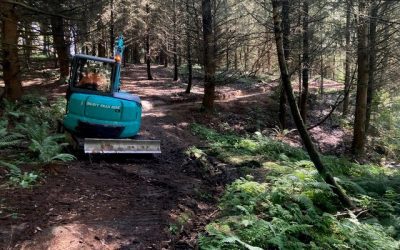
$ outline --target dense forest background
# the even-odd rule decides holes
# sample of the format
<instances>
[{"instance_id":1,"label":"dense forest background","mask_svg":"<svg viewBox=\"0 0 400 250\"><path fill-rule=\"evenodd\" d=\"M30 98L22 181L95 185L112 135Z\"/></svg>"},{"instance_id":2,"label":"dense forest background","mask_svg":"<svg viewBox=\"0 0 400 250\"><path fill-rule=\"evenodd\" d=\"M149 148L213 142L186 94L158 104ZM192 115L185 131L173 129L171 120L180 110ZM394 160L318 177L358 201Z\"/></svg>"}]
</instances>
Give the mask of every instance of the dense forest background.
<instances>
[{"instance_id":1,"label":"dense forest background","mask_svg":"<svg viewBox=\"0 0 400 250\"><path fill-rule=\"evenodd\" d=\"M106 57L112 57L116 36L123 35L126 39L125 62L155 64L172 65L174 69L173 80L178 80L179 74L185 74L189 93L193 76L193 67L205 67L206 81L204 103L204 108L213 109L214 86L245 75L257 78L271 78L278 70L273 27L271 4L267 1L221 1L207 2L173 1L85 1L77 3L73 1L58 1L54 2L40 1L2 1L3 26L2 30L3 66L6 98L12 100L20 98L22 94L21 78L30 68L32 60L41 57L52 58L59 71L61 82L65 81L69 73L68 67L71 54L82 53ZM396 115L392 115L396 108L395 102L397 93L395 83L398 78L397 21L398 5L396 1L337 1L303 1L292 2L280 1L282 8L285 57L288 64L288 72L299 93L298 102L303 121L307 121L307 107L310 81L318 81L320 98L324 98L324 79L344 84L342 95L333 106L334 112L341 112L343 117L354 116L353 152L357 155L363 154L368 133L377 130L395 131ZM285 99L282 91L280 99L280 128L285 128ZM387 141L394 138L386 132ZM152 77L149 67L148 78Z\"/></svg>"},{"instance_id":2,"label":"dense forest background","mask_svg":"<svg viewBox=\"0 0 400 250\"><path fill-rule=\"evenodd\" d=\"M18 123L27 123L20 109L25 110L39 97L32 97L31 92L36 79L50 79L41 85L45 91L65 85L68 81L71 59L74 54L82 53L102 57L113 57L115 40L121 34L126 41L123 62L126 72L137 70L136 66L145 68L144 76L148 81L161 79L160 70L169 74L172 83L164 84L163 88L180 86L179 96L195 96L194 99L187 98L190 107L202 107L195 111L187 109L187 122L195 121L190 128L191 133L210 144L206 150L190 147L186 153L197 165L207 168L217 163L204 155L236 165L258 162L268 156L267 167L271 178L266 180L240 178L228 186L220 201L220 218L208 217L206 228L198 225L193 230L208 232L195 242L207 250L234 246L238 249L297 249L313 247L375 249L377 243L382 249L398 248L400 213L399 169L400 137L400 95L397 84L400 78L400 2L379 0L271 0L152 0L76 0L60 1L0 0L2 65L2 79L0 83L1 119L6 120L0 128L0 133L5 139L0 142L0 147L8 150L27 138L18 128ZM271 122L246 120L256 126L235 134L235 127L243 121L219 120L216 131L212 121L224 111L219 105L220 92L233 85L248 88L264 86L272 104L266 107L262 99L254 99L259 108L253 115L262 117L266 114ZM64 153L60 142L53 140L47 147L57 148L50 157L45 155L52 150L39 148L47 142L39 141L33 151L41 157L41 164L47 165L59 161L76 161L75 157ZM342 146L325 150L317 143L338 129L345 134L340 140ZM184 225L189 220L180 216L178 222L169 226L170 233L182 236ZM21 174L12 157L0 158L0 164ZM29 187L37 178L20 175L17 182ZM306 151L279 144L289 142L288 137L302 145ZM301 184L294 182L282 166L290 166ZM324 134L317 140L315 129L322 129ZM193 112L204 121L188 118ZM48 131L56 130L49 120ZM243 158L239 163L230 160L236 157ZM199 100L195 95L200 88L202 93ZM339 158L321 155L321 151ZM310 233L301 233L311 226ZM362 237L363 231L367 235L364 243ZM5 176L12 175L12 171L7 170ZM354 233L346 231L346 224ZM366 222L358 223L363 216ZM9 132L16 127L17 133Z\"/></svg>"}]
</instances>

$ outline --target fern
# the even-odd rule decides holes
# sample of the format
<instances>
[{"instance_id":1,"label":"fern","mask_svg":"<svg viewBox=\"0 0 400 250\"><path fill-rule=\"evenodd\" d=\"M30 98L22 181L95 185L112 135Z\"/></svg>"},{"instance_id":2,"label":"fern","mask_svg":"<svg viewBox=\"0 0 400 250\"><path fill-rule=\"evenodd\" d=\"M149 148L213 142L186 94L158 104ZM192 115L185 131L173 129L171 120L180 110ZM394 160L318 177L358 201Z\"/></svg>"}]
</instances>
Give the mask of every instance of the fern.
<instances>
[{"instance_id":1,"label":"fern","mask_svg":"<svg viewBox=\"0 0 400 250\"><path fill-rule=\"evenodd\" d=\"M355 214L349 219L339 220L315 207L314 202L303 194L296 195L302 189L289 189L288 181L276 182L274 187L268 187L264 190L257 188L257 184L252 181L247 181L242 179L230 184L221 201L222 213L224 217L206 227L207 235L202 235L199 240L201 249L251 249L251 247L260 247L264 249L308 249L311 245L314 250L322 248L329 249L398 249L399 243L387 234L380 224L367 224L357 220ZM242 213L232 210L232 206L240 207L247 212ZM298 185L298 187L307 189L307 185ZM253 204L252 209L248 209L248 204ZM320 192L329 192L324 190L324 186ZM243 192L247 193L244 200ZM394 193L388 193L391 198Z\"/></svg>"},{"instance_id":2,"label":"fern","mask_svg":"<svg viewBox=\"0 0 400 250\"><path fill-rule=\"evenodd\" d=\"M35 184L38 179L39 179L39 175L33 172L26 172L22 173L21 169L18 166L18 165L6 162L0 160L0 167L4 167L8 169L9 182L13 185L16 185L25 188L29 187Z\"/></svg>"},{"instance_id":3,"label":"fern","mask_svg":"<svg viewBox=\"0 0 400 250\"><path fill-rule=\"evenodd\" d=\"M22 140L25 137L22 134L13 132L14 133L10 133L6 130L8 129L0 129L0 149L2 149L14 146L21 144Z\"/></svg>"},{"instance_id":4,"label":"fern","mask_svg":"<svg viewBox=\"0 0 400 250\"><path fill-rule=\"evenodd\" d=\"M51 158L51 161L59 161L66 162L76 160L76 157L70 154L62 153L56 155Z\"/></svg>"},{"instance_id":5,"label":"fern","mask_svg":"<svg viewBox=\"0 0 400 250\"><path fill-rule=\"evenodd\" d=\"M65 136L61 134L52 134L48 122L38 123L35 118L31 116L27 116L25 119L25 123L21 123L16 126L16 130L21 134L25 135L30 142L28 149L33 153L37 154L39 162L44 163L49 163L55 161L69 161L75 159L72 155L62 153L63 147L67 144L63 143Z\"/></svg>"},{"instance_id":6,"label":"fern","mask_svg":"<svg viewBox=\"0 0 400 250\"><path fill-rule=\"evenodd\" d=\"M16 176L14 175L19 175L21 174L21 170L17 165L10 163L0 160L0 166L7 168L9 170L10 174Z\"/></svg>"},{"instance_id":7,"label":"fern","mask_svg":"<svg viewBox=\"0 0 400 250\"><path fill-rule=\"evenodd\" d=\"M47 137L43 138L39 141L35 139L31 139L31 143L29 149L33 152L38 154L38 158L40 162L45 163L49 163L55 161L63 161L65 162L74 160L75 158L73 155L62 153L63 146L66 144L60 142L60 140L65 139L64 135L57 134L55 135L48 135Z\"/></svg>"},{"instance_id":8,"label":"fern","mask_svg":"<svg viewBox=\"0 0 400 250\"><path fill-rule=\"evenodd\" d=\"M48 104L48 102L47 98L42 95L41 95L38 93L29 93L31 94L26 94L22 96L21 100L22 104L32 106L43 106L47 104Z\"/></svg>"},{"instance_id":9,"label":"fern","mask_svg":"<svg viewBox=\"0 0 400 250\"><path fill-rule=\"evenodd\" d=\"M7 128L8 126L8 121L6 120L2 120L0 123L0 149L2 149L18 145L23 141L21 140L25 137L21 134L16 132L9 132Z\"/></svg>"},{"instance_id":10,"label":"fern","mask_svg":"<svg viewBox=\"0 0 400 250\"><path fill-rule=\"evenodd\" d=\"M25 112L21 110L21 107L20 103L16 102L12 102L5 99L3 100L4 110L4 115L7 117L15 119L18 119L24 116L25 114Z\"/></svg>"},{"instance_id":11,"label":"fern","mask_svg":"<svg viewBox=\"0 0 400 250\"><path fill-rule=\"evenodd\" d=\"M23 123L19 123L16 127L16 131L24 135L29 139L39 141L43 141L50 134L51 134L48 123L46 122L40 123L36 121L33 117L26 117L25 122Z\"/></svg>"},{"instance_id":12,"label":"fern","mask_svg":"<svg viewBox=\"0 0 400 250\"><path fill-rule=\"evenodd\" d=\"M253 161L269 172L263 183L241 178L228 185L219 203L221 211L219 219L206 226L206 234L201 235L199 239L200 249L245 249L249 246L265 249L393 249L400 249L400 171L372 165L360 165L343 158L331 156L322 156L323 161L337 177L337 181L344 186L357 204L368 212L368 220L358 220L356 215L350 213L350 219L339 219L333 215L343 211L339 201L330 188L322 179L302 149L291 147L283 143L274 141L260 134L240 136L232 134L221 134L211 129L196 124L191 126L194 133L209 142L210 149L200 152L204 154L212 153L221 160L226 161L239 168L245 162ZM256 168L254 174L260 174Z\"/></svg>"},{"instance_id":13,"label":"fern","mask_svg":"<svg viewBox=\"0 0 400 250\"><path fill-rule=\"evenodd\" d=\"M25 173L18 175L9 177L12 184L18 185L23 188L27 188L35 184L37 181L39 177L39 175L33 172L28 172L30 173L25 172Z\"/></svg>"}]
</instances>

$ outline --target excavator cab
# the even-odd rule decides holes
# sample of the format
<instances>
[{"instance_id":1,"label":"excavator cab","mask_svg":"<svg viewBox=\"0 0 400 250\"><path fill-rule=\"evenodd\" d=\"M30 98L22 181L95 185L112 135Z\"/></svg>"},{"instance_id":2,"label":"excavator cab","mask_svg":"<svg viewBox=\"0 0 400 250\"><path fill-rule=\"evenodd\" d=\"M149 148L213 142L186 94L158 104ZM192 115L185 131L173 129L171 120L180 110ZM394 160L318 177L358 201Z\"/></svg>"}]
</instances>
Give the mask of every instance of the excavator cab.
<instances>
[{"instance_id":1,"label":"excavator cab","mask_svg":"<svg viewBox=\"0 0 400 250\"><path fill-rule=\"evenodd\" d=\"M71 66L70 85L70 90L74 89L75 91L86 90L93 91L93 93L97 92L97 94L110 94L112 90L112 84L114 79L113 75L115 71L115 63L113 60L106 58L100 58L92 56L83 55L79 54L74 56Z\"/></svg>"},{"instance_id":2,"label":"excavator cab","mask_svg":"<svg viewBox=\"0 0 400 250\"><path fill-rule=\"evenodd\" d=\"M72 69L73 74L71 80L72 87L77 88L98 91L102 93L111 93L111 84L113 81L113 73L115 65L112 61L112 63L105 61L98 61L98 58L92 59L83 57L82 55L78 56L75 56L72 66L73 70Z\"/></svg>"}]
</instances>

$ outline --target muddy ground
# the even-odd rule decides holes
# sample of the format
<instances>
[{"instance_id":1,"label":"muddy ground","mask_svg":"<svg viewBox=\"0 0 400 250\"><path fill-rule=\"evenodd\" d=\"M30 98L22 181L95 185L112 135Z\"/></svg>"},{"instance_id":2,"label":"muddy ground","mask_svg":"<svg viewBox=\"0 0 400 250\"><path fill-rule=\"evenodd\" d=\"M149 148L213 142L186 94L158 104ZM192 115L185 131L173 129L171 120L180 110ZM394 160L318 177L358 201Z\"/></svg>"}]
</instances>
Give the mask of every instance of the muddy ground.
<instances>
[{"instance_id":1,"label":"muddy ground","mask_svg":"<svg viewBox=\"0 0 400 250\"><path fill-rule=\"evenodd\" d=\"M276 88L276 83L233 84L218 88L217 113L213 115L202 113L200 109L202 86L198 81L190 95L182 93L186 87L185 83L171 81L171 72L158 65L153 68L153 81L146 80L146 72L144 66L128 65L123 72L123 89L141 96L143 103L142 137L155 138L162 140L162 154L152 157L121 155L82 157L77 161L59 167L54 171L47 172L41 184L30 189L8 188L0 188L0 249L191 249L196 247L197 235L210 220L217 214L216 199L232 176L222 176L213 179L197 170L197 166L183 152L190 146L202 146L204 143L190 133L189 125L194 122L206 124L221 131L228 130L250 133L261 130L273 133L273 129L277 124L277 106L273 96ZM346 132L329 127L319 127L313 133L321 148L334 151L339 147L343 147L343 138ZM39 91L50 97L63 96L67 87L56 84L44 84L30 83L27 89ZM287 141L294 145L300 145L295 132Z\"/></svg>"}]
</instances>

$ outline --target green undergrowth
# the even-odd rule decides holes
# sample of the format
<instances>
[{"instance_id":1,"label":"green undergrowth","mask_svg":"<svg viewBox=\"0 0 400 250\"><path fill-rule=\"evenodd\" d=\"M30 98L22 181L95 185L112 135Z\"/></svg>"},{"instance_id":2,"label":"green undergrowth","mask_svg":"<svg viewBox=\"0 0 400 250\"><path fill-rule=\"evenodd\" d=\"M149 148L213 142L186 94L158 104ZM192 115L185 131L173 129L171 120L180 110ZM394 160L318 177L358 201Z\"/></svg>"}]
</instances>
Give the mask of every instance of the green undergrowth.
<instances>
[{"instance_id":1,"label":"green undergrowth","mask_svg":"<svg viewBox=\"0 0 400 250\"><path fill-rule=\"evenodd\" d=\"M39 167L70 161L76 158L72 155L64 153L64 149L66 145L65 136L57 133L57 120L63 117L65 106L65 102L62 98L51 104L47 99L36 94L25 95L19 102L9 102L5 100L0 105L2 115L0 117L0 166L5 172L8 177L9 183L25 188L31 186L36 183L40 176Z\"/></svg>"},{"instance_id":2,"label":"green undergrowth","mask_svg":"<svg viewBox=\"0 0 400 250\"><path fill-rule=\"evenodd\" d=\"M203 70L202 66L198 64L194 64L193 66L192 64L192 76L193 78L197 78L199 79L203 78ZM189 73L188 65L186 64L182 64L179 68L179 73L181 78L188 79Z\"/></svg>"},{"instance_id":3,"label":"green undergrowth","mask_svg":"<svg viewBox=\"0 0 400 250\"><path fill-rule=\"evenodd\" d=\"M208 141L210 147L203 152L240 168L247 168L250 175L239 179L228 185L219 203L220 215L217 219L206 226L206 232L198 238L201 249L399 249L400 231L400 174L399 170L372 165L361 165L353 163L344 158L339 158L332 156L322 156L323 161L359 207L353 211L344 209L329 187L320 177L304 151L273 140L258 133L250 135L221 134L213 130L194 123L191 128L194 134Z\"/></svg>"},{"instance_id":4,"label":"green undergrowth","mask_svg":"<svg viewBox=\"0 0 400 250\"><path fill-rule=\"evenodd\" d=\"M394 159L395 163L400 161L400 115L400 96L393 96L394 93L390 93L387 91L379 91L376 96L374 102L373 110L372 111L374 115L372 117L370 132L371 136L371 143L374 147L376 151L380 151L380 156L385 155L389 159Z\"/></svg>"}]
</instances>

